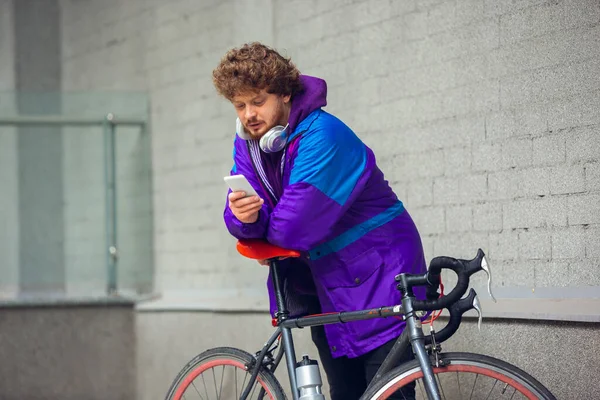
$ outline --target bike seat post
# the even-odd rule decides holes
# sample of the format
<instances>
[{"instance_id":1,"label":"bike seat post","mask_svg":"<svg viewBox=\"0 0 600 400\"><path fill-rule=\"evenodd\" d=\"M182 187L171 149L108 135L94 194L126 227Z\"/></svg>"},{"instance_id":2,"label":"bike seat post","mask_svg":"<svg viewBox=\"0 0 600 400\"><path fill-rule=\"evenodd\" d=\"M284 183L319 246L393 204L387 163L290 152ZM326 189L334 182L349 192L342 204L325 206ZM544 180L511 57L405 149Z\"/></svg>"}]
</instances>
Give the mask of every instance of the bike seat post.
<instances>
[{"instance_id":1,"label":"bike seat post","mask_svg":"<svg viewBox=\"0 0 600 400\"><path fill-rule=\"evenodd\" d=\"M280 323L288 317L289 313L287 309L285 300L283 287L284 283L282 277L281 272L278 265L277 260L274 259L269 261L269 269L273 285L276 298L277 308L277 312L275 316L277 319L278 323Z\"/></svg>"}]
</instances>

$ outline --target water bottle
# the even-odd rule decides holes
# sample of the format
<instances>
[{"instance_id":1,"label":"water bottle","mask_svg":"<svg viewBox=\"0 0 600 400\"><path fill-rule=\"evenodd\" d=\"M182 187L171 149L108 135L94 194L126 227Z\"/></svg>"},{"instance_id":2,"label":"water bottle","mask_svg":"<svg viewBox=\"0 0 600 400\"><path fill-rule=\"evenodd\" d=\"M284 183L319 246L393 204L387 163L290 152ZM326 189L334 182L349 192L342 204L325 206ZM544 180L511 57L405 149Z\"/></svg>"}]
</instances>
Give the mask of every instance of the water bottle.
<instances>
[{"instance_id":1,"label":"water bottle","mask_svg":"<svg viewBox=\"0 0 600 400\"><path fill-rule=\"evenodd\" d=\"M316 360L311 360L307 355L303 355L303 359L296 364L296 375L297 385L300 392L299 400L325 400L325 398L321 391L322 381L318 364Z\"/></svg>"}]
</instances>

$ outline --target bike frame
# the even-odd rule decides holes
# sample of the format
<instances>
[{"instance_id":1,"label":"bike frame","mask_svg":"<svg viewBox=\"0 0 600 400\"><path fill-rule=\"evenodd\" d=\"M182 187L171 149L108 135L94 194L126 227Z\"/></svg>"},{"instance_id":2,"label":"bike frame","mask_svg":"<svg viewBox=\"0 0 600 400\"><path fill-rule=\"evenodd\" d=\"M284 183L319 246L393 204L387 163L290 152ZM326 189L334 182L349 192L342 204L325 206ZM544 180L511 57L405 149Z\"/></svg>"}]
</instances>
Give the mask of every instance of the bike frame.
<instances>
[{"instance_id":1,"label":"bike frame","mask_svg":"<svg viewBox=\"0 0 600 400\"><path fill-rule=\"evenodd\" d=\"M430 400L440 400L440 393L434 377L433 370L425 345L425 338L419 317L413 309L412 302L414 296L411 290L403 294L401 305L354 311L310 315L292 319L288 318L289 313L287 309L283 292L281 278L276 261L271 261L269 266L276 297L278 311L274 323L277 328L258 354L253 369L249 384L241 396L241 400L245 400L253 387L259 372L263 365L266 356L277 339L281 337L282 348L275 359L271 371L274 372L280 362L283 352L285 356L293 400L298 400L299 396L295 373L296 365L296 358L291 330L297 328L301 328L387 317L402 316L406 323L406 327L379 369L369 386L373 384L387 372L397 366L399 360L406 348L410 344L423 372L424 386Z\"/></svg>"}]
</instances>

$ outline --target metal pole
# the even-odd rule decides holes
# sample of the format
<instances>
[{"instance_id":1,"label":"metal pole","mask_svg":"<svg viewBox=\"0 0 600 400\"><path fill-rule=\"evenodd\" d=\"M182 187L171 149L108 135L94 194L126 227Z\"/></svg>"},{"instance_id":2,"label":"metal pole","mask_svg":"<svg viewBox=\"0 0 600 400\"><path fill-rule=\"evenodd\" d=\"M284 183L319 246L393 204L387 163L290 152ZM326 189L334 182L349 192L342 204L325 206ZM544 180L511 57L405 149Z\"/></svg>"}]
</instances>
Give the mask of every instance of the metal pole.
<instances>
[{"instance_id":1,"label":"metal pole","mask_svg":"<svg viewBox=\"0 0 600 400\"><path fill-rule=\"evenodd\" d=\"M111 295L117 293L117 264L118 260L117 243L117 228L116 189L116 148L115 127L112 114L107 114L104 125L105 183L106 196L105 200L106 206L106 222L105 226L106 232L107 258L107 294Z\"/></svg>"}]
</instances>

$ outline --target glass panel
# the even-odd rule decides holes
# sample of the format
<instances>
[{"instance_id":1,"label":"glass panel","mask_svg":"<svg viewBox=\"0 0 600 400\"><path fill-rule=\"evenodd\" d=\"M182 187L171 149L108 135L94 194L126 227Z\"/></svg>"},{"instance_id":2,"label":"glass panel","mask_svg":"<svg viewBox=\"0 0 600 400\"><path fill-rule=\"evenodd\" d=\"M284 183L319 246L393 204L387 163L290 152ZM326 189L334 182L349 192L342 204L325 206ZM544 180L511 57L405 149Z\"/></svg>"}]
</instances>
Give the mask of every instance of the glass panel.
<instances>
[{"instance_id":1,"label":"glass panel","mask_svg":"<svg viewBox=\"0 0 600 400\"><path fill-rule=\"evenodd\" d=\"M141 127L118 127L116 133L117 185L117 223L118 261L117 275L118 289L120 293L133 293L138 294L151 292L153 282L153 250L152 245L153 223L151 188L150 138L149 131Z\"/></svg>"},{"instance_id":2,"label":"glass panel","mask_svg":"<svg viewBox=\"0 0 600 400\"><path fill-rule=\"evenodd\" d=\"M106 228L106 205L104 170L103 132L102 127L69 126L63 128L63 154L64 210L63 208L65 233L64 244L67 294L71 296L100 296L105 294L107 277L105 236Z\"/></svg>"},{"instance_id":3,"label":"glass panel","mask_svg":"<svg viewBox=\"0 0 600 400\"><path fill-rule=\"evenodd\" d=\"M130 296L151 293L153 285L152 213L150 132L146 125L148 102L144 93L20 93L0 92L0 252L4 260L0 263L0 299L55 298L98 298L109 294L109 233L116 232L115 276L117 294ZM107 185L113 161L115 170L115 198ZM114 132L114 146L106 146L110 131ZM111 122L105 117L111 113L114 117ZM117 205L113 219L112 204Z\"/></svg>"}]
</instances>

